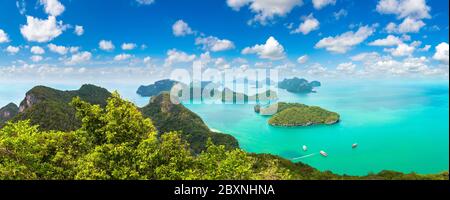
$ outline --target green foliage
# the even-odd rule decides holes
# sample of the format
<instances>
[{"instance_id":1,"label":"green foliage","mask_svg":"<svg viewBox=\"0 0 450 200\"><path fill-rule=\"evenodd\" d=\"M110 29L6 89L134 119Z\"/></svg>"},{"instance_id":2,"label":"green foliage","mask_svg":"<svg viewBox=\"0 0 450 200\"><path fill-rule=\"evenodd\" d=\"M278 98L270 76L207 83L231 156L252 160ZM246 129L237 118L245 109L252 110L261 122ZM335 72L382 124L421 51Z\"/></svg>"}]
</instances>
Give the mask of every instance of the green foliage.
<instances>
[{"instance_id":1,"label":"green foliage","mask_svg":"<svg viewBox=\"0 0 450 200\"><path fill-rule=\"evenodd\" d=\"M141 109L143 115L152 119L156 127L159 131L161 133L173 131L179 131L184 139L188 141L192 149L196 154L206 149L206 145L208 138L211 138L214 144L225 145L227 149L233 149L238 147L238 143L236 139L230 135L212 132L206 125L200 117L185 107L181 104L173 104L170 100L170 95L167 93L164 93L152 98L149 104Z\"/></svg>"},{"instance_id":2,"label":"green foliage","mask_svg":"<svg viewBox=\"0 0 450 200\"><path fill-rule=\"evenodd\" d=\"M62 91L43 86L37 86L27 92L26 99L22 101L20 105L23 109L23 111L14 117L11 121L30 120L31 125L39 125L40 130L49 130L70 131L78 129L82 122L75 117L75 111L73 107L67 106L74 97L78 97L82 100L90 103L99 105L103 107L106 105L106 100L111 94L106 89L91 85L83 85L79 90L69 91Z\"/></svg>"},{"instance_id":3,"label":"green foliage","mask_svg":"<svg viewBox=\"0 0 450 200\"><path fill-rule=\"evenodd\" d=\"M131 103L120 98L119 94L113 93L104 107L88 103L79 98L74 98L71 103L81 124L79 129L72 131L44 131L36 125L31 125L30 121L8 122L0 131L0 179L32 180L55 179L98 179L102 180L117 179L122 180L137 179L178 180L182 179L191 180L199 179L214 180L223 180L262 179L266 180L289 179L438 179L448 179L448 172L432 175L405 174L396 172L387 171L362 177L348 176L341 176L328 172L321 172L305 164L292 162L274 155L262 154L250 154L238 149L230 149L222 145L216 145L212 139L207 139L205 150L197 154L192 152L189 144L181 133L172 131L158 135L151 119L144 117L138 109Z\"/></svg>"},{"instance_id":4,"label":"green foliage","mask_svg":"<svg viewBox=\"0 0 450 200\"><path fill-rule=\"evenodd\" d=\"M295 103L289 103L279 102L281 103L273 104L266 108L261 108L260 104L255 106L255 112L262 114L275 113L269 120L268 123L275 126L305 126L317 124L333 124L339 121L339 114L332 112L326 110L316 106L308 106L303 104Z\"/></svg>"},{"instance_id":5,"label":"green foliage","mask_svg":"<svg viewBox=\"0 0 450 200\"><path fill-rule=\"evenodd\" d=\"M19 109L17 105L13 103L11 103L1 108L0 109L0 126L4 123L12 118L18 114Z\"/></svg>"}]
</instances>

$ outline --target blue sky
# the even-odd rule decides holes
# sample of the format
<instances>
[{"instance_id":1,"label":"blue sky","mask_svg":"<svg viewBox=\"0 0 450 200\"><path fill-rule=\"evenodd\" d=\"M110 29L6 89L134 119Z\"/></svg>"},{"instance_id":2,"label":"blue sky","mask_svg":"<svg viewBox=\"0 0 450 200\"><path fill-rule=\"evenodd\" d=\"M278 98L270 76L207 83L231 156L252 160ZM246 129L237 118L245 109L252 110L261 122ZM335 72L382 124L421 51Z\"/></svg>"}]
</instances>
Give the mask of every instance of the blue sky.
<instances>
[{"instance_id":1,"label":"blue sky","mask_svg":"<svg viewBox=\"0 0 450 200\"><path fill-rule=\"evenodd\" d=\"M448 0L372 0L362 1L340 0L188 0L117 0L111 1L89 0L0 0L0 78L5 79L18 76L18 72L32 77L51 78L55 74L65 74L69 77L83 76L88 73L91 77L99 73L119 76L123 73L140 76L145 69L149 76L165 76L164 73L176 67L189 67L194 60L205 60L209 66L220 69L231 68L249 68L268 67L282 70L286 75L340 77L349 78L361 76L384 77L388 75L406 77L448 77Z\"/></svg>"}]
</instances>

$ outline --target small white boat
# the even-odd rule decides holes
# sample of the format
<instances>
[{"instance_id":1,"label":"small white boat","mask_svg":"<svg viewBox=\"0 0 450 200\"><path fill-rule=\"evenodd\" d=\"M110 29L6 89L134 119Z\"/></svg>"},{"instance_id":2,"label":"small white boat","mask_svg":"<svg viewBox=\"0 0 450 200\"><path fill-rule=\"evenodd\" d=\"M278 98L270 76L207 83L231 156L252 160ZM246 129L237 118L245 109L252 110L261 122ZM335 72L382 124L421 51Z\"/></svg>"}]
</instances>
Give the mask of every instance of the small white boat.
<instances>
[{"instance_id":1,"label":"small white boat","mask_svg":"<svg viewBox=\"0 0 450 200\"><path fill-rule=\"evenodd\" d=\"M353 145L352 143L352 147L353 149L357 147L358 145L359 144L355 143Z\"/></svg>"},{"instance_id":2,"label":"small white boat","mask_svg":"<svg viewBox=\"0 0 450 200\"><path fill-rule=\"evenodd\" d=\"M308 149L306 145L303 145L302 149L304 150L302 151L307 151Z\"/></svg>"},{"instance_id":3,"label":"small white boat","mask_svg":"<svg viewBox=\"0 0 450 200\"><path fill-rule=\"evenodd\" d=\"M319 153L323 156L326 157L329 155L327 153L321 150Z\"/></svg>"}]
</instances>

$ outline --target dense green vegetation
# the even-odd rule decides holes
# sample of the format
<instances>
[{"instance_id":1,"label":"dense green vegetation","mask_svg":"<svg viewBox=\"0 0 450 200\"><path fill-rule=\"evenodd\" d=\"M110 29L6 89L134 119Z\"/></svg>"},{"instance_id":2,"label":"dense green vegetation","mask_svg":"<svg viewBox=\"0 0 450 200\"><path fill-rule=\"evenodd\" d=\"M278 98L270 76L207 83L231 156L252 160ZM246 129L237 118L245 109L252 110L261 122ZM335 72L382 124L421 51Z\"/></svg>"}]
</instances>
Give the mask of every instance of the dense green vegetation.
<instances>
[{"instance_id":1,"label":"dense green vegetation","mask_svg":"<svg viewBox=\"0 0 450 200\"><path fill-rule=\"evenodd\" d=\"M161 133L172 131L180 131L183 138L189 142L191 147L194 152L198 153L206 149L207 140L211 137L213 144L224 145L229 149L233 149L238 147L238 143L236 139L230 135L212 132L205 124L201 118L197 115L183 106L182 104L173 104L170 99L170 95L167 93L161 93L161 94L151 99L149 104L141 109L144 116L149 117L153 120L156 127Z\"/></svg>"},{"instance_id":2,"label":"dense green vegetation","mask_svg":"<svg viewBox=\"0 0 450 200\"><path fill-rule=\"evenodd\" d=\"M136 106L120 98L117 93L113 93L105 107L90 104L77 97L70 103L75 109L78 118L82 120L81 127L74 131L41 131L38 126L32 126L29 121L9 122L0 131L0 179L39 179L134 179L171 179L201 180L234 179L350 179L448 179L448 172L435 175L404 174L395 172L387 171L362 177L336 175L330 172L321 172L311 167L301 163L294 163L276 156L265 154L249 154L239 149L232 149L228 150L222 145L215 145L210 139L207 143L207 148L199 154L195 154L190 151L189 145L178 132L169 132L158 135L157 130L151 119L144 117Z\"/></svg>"},{"instance_id":3,"label":"dense green vegetation","mask_svg":"<svg viewBox=\"0 0 450 200\"><path fill-rule=\"evenodd\" d=\"M19 110L18 106L16 104L12 103L9 104L1 108L0 109L0 126L4 123L12 118L18 114Z\"/></svg>"},{"instance_id":4,"label":"dense green vegetation","mask_svg":"<svg viewBox=\"0 0 450 200\"><path fill-rule=\"evenodd\" d=\"M6 126L0 130L0 179L189 179L286 179L290 178L288 171L278 167L277 163L273 162L264 167L255 167L256 163L255 159L239 149L228 150L222 145L214 145L210 140L207 144L207 148L198 155L192 154L187 143L178 132L169 132L157 137L157 131L150 119L144 117L132 103L122 100L117 93L114 93L105 108L82 101L78 96L72 102L78 117L82 122L80 129L68 132L54 131L40 131L38 126L32 126L29 121L8 122Z\"/></svg>"},{"instance_id":5,"label":"dense green vegetation","mask_svg":"<svg viewBox=\"0 0 450 200\"><path fill-rule=\"evenodd\" d=\"M260 105L255 106L255 112L259 113L263 115L273 115L268 122L270 125L277 126L306 126L318 124L333 124L339 122L339 114L332 112L326 110L316 106L308 106L303 104L295 103L289 103L279 102L281 103L274 104L262 109Z\"/></svg>"},{"instance_id":6,"label":"dense green vegetation","mask_svg":"<svg viewBox=\"0 0 450 200\"><path fill-rule=\"evenodd\" d=\"M43 86L37 86L26 93L26 98L21 102L20 107L21 112L16 115L12 120L14 121L25 120L30 120L31 125L39 125L39 128L43 130L59 130L63 131L74 130L80 127L81 121L75 118L75 110L67 104L69 104L73 97L79 97L85 101L102 106L106 106L106 99L112 94L104 88L102 88L92 85L83 85L79 90L69 91L62 91Z\"/></svg>"},{"instance_id":7,"label":"dense green vegetation","mask_svg":"<svg viewBox=\"0 0 450 200\"><path fill-rule=\"evenodd\" d=\"M317 81L308 82L306 79L302 79L295 77L291 79L285 79L282 81L278 83L278 87L282 89L285 89L290 92L295 93L309 93L313 92L314 87L317 87L321 85L321 83Z\"/></svg>"},{"instance_id":8,"label":"dense green vegetation","mask_svg":"<svg viewBox=\"0 0 450 200\"><path fill-rule=\"evenodd\" d=\"M169 92L172 88L172 87L178 83L179 82L167 79L163 79L165 80L161 80L157 81L153 84L151 84L147 86L143 86L143 85L138 88L137 93L138 94L141 96L145 97L149 97L158 95L162 92Z\"/></svg>"},{"instance_id":9,"label":"dense green vegetation","mask_svg":"<svg viewBox=\"0 0 450 200\"><path fill-rule=\"evenodd\" d=\"M406 174L390 171L385 171L365 176L340 176L328 171L322 172L303 163L295 163L275 155L247 153L239 149L236 139L229 135L211 132L199 117L180 104L172 104L167 93L154 97L146 107L139 109L131 103L120 98L117 93L98 93L104 89L88 85L77 91L60 91L44 87L37 87L27 93L27 97L21 105L22 111L26 113L33 109L34 116L42 116L38 123L55 123L52 118L48 119L46 115L53 117L61 123L56 130L41 127L37 124L33 124L31 119L21 120L10 120L0 131L0 179L18 179L22 180L51 179L184 179L192 180L197 179L270 179L325 180L334 179L338 180L355 179L448 179L448 172L430 175ZM279 108L283 111L300 105L280 103ZM64 124L73 120L80 122L77 127L65 127ZM73 118L66 115L69 111L73 112ZM107 101L103 99L105 95L109 96ZM36 105L41 105L36 110Z\"/></svg>"}]
</instances>

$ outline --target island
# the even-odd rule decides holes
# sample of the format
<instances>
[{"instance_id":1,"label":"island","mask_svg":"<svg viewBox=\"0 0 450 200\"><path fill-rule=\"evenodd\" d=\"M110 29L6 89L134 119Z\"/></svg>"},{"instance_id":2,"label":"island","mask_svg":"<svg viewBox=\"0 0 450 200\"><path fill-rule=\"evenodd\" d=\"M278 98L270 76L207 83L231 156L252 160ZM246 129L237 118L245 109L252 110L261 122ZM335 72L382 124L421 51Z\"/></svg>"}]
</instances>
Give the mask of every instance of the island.
<instances>
[{"instance_id":1,"label":"island","mask_svg":"<svg viewBox=\"0 0 450 200\"><path fill-rule=\"evenodd\" d=\"M291 127L298 126L305 126L318 125L322 124L329 125L334 124L339 122L340 118L339 113L329 111L324 109L317 106L309 106L304 104L296 103L287 103L282 102L265 107L260 106L262 105L257 105L254 107L254 111L262 115L272 115L268 122L270 125L275 126Z\"/></svg>"},{"instance_id":2,"label":"island","mask_svg":"<svg viewBox=\"0 0 450 200\"><path fill-rule=\"evenodd\" d=\"M294 77L295 78L289 79L285 79L282 81L278 83L278 88L283 89L285 89L289 92L294 93L315 93L314 88L317 87L321 86L321 83L318 81L314 81L308 82L306 79Z\"/></svg>"}]
</instances>

